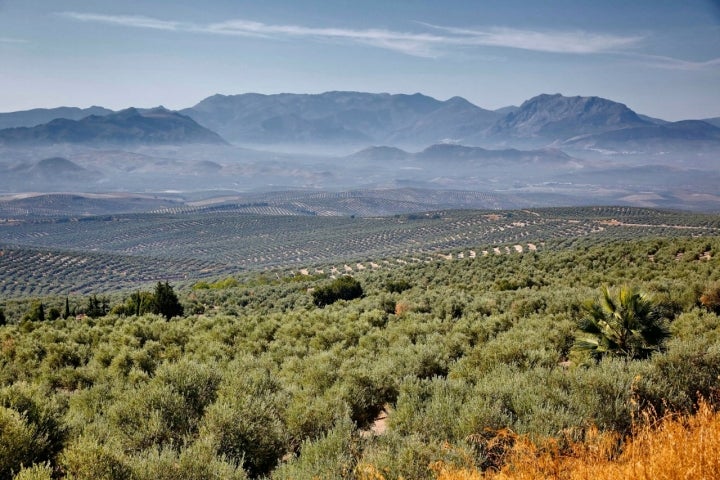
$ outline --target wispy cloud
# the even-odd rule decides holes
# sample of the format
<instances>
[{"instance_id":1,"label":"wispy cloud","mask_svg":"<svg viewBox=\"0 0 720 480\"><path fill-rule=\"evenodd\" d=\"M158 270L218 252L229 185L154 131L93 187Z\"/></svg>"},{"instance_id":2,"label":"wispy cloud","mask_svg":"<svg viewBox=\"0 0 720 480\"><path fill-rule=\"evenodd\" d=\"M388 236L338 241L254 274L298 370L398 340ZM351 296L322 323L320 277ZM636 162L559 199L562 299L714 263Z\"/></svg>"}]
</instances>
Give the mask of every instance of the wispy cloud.
<instances>
[{"instance_id":1,"label":"wispy cloud","mask_svg":"<svg viewBox=\"0 0 720 480\"><path fill-rule=\"evenodd\" d=\"M435 34L399 32L381 29L318 28L292 25L272 25L256 22L241 20L232 20L194 28L194 30L209 33L228 35L253 36L270 38L287 37L306 37L318 40L347 41L364 44L417 56L434 56L439 53L437 48L450 43L447 37Z\"/></svg>"},{"instance_id":2,"label":"wispy cloud","mask_svg":"<svg viewBox=\"0 0 720 480\"><path fill-rule=\"evenodd\" d=\"M589 54L606 52L635 45L644 38L639 36L622 36L589 32L580 30L572 31L543 31L516 29L504 27L493 27L481 29L472 29L449 27L423 23L427 27L446 33L468 45L500 47L554 53Z\"/></svg>"},{"instance_id":3,"label":"wispy cloud","mask_svg":"<svg viewBox=\"0 0 720 480\"><path fill-rule=\"evenodd\" d=\"M152 29L174 31L186 29L187 25L181 22L161 20L144 16L126 15L110 15L90 13L66 12L62 12L58 15L75 20L86 22L96 22L128 27Z\"/></svg>"},{"instance_id":4,"label":"wispy cloud","mask_svg":"<svg viewBox=\"0 0 720 480\"><path fill-rule=\"evenodd\" d=\"M418 22L427 31L421 32L406 32L383 29L356 29L325 27L310 27L298 25L277 25L240 19L204 24L174 21L134 15L111 15L92 13L62 12L57 15L77 21L100 23L135 28L281 40L305 38L320 42L343 42L367 45L418 57L437 57L461 49L466 50L481 47L491 47L560 54L587 55L602 54L632 57L646 66L671 69L696 70L717 67L720 63L720 59L697 62L667 57L641 54L635 50L646 37L638 35L619 35L578 30L533 30L502 27L470 28L458 28Z\"/></svg>"},{"instance_id":5,"label":"wispy cloud","mask_svg":"<svg viewBox=\"0 0 720 480\"><path fill-rule=\"evenodd\" d=\"M435 56L440 53L437 49L440 45L454 43L445 36L425 33L408 33L377 29L318 28L295 25L274 25L240 19L208 24L199 24L162 20L143 16L123 15L108 15L91 13L61 12L61 16L82 22L96 22L127 27L201 33L232 36L253 37L275 39L305 37L321 41L346 41L369 45L415 56Z\"/></svg>"},{"instance_id":6,"label":"wispy cloud","mask_svg":"<svg viewBox=\"0 0 720 480\"><path fill-rule=\"evenodd\" d=\"M691 71L703 70L716 67L720 67L720 58L716 58L704 61L697 61L685 60L666 56L627 52L620 53L618 54L629 58L634 62L644 66L663 69Z\"/></svg>"},{"instance_id":7,"label":"wispy cloud","mask_svg":"<svg viewBox=\"0 0 720 480\"><path fill-rule=\"evenodd\" d=\"M4 37L0 37L0 44L4 43L5 44L20 44L27 43L27 40L18 38Z\"/></svg>"}]
</instances>

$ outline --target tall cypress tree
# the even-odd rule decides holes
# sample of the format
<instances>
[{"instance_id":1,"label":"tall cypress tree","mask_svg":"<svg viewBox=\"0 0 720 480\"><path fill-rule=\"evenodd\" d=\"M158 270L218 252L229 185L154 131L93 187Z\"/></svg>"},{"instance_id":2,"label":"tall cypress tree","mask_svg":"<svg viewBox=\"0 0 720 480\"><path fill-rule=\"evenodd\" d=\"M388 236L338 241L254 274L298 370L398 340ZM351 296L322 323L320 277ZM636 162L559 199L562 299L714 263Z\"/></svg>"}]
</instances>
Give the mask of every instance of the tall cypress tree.
<instances>
[{"instance_id":1,"label":"tall cypress tree","mask_svg":"<svg viewBox=\"0 0 720 480\"><path fill-rule=\"evenodd\" d=\"M184 310L177 297L172 287L167 281L163 283L159 281L156 287L154 295L155 299L155 307L156 313L164 316L168 320L176 316L183 316Z\"/></svg>"}]
</instances>

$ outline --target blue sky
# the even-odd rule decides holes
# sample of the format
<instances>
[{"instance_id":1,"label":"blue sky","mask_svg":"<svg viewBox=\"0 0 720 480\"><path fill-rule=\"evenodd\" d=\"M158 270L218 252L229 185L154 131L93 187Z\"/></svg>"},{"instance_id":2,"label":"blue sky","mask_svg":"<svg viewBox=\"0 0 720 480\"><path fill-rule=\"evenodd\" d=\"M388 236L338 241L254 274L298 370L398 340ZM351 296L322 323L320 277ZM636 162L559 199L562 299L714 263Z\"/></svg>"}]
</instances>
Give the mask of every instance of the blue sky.
<instances>
[{"instance_id":1,"label":"blue sky","mask_svg":"<svg viewBox=\"0 0 720 480\"><path fill-rule=\"evenodd\" d=\"M367 0L204 0L0 0L0 112L40 107L100 105L115 109L131 106L185 108L214 93L317 93L330 90L351 90L398 93L424 93L444 100L457 94L482 107L492 109L521 102L540 93L562 93L566 95L596 95L619 101L642 113L671 120L720 116L720 1L714 0L443 0L385 1Z\"/></svg>"}]
</instances>

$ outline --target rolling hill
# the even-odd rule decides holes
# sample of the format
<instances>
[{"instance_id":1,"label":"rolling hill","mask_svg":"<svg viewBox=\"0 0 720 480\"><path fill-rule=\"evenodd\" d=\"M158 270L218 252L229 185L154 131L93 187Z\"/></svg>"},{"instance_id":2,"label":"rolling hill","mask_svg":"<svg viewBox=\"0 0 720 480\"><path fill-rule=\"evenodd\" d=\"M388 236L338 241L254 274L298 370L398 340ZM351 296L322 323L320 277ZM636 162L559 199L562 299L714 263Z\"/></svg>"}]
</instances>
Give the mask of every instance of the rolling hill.
<instances>
[{"instance_id":1,"label":"rolling hill","mask_svg":"<svg viewBox=\"0 0 720 480\"><path fill-rule=\"evenodd\" d=\"M46 218L24 216L6 226L0 223L0 297L57 293L120 290L159 280L189 280L271 268L297 270L319 267L329 273L334 266L341 271L357 271L356 263L387 265L383 260L391 260L394 265L436 257L464 249L508 254L517 252L516 244L525 249L551 242L597 242L644 237L701 235L716 236L720 230L719 216L623 207L603 207L507 210L437 210L429 212L377 217L330 216L283 212L268 205L232 204L186 211L169 209L153 213ZM433 203L432 192L406 191L389 202L415 201ZM468 205L478 205L484 199L457 191L458 200L466 200ZM344 195L333 198L315 198L316 204L342 204ZM81 198L70 196L46 201L88 203ZM390 203L377 192L376 203ZM484 198L485 205L492 206L493 198Z\"/></svg>"}]
</instances>

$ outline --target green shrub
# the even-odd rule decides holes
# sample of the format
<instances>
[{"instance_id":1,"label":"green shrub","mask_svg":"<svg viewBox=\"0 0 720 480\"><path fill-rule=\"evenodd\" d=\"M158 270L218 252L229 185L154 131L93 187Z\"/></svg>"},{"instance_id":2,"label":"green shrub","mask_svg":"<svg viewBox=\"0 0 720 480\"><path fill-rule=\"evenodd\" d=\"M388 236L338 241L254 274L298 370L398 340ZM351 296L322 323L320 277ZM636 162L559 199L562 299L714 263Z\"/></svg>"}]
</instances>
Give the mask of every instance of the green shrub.
<instances>
[{"instance_id":1,"label":"green shrub","mask_svg":"<svg viewBox=\"0 0 720 480\"><path fill-rule=\"evenodd\" d=\"M43 302L34 302L31 307L29 311L23 316L22 321L25 322L42 322L46 320L45 312L45 308Z\"/></svg>"},{"instance_id":2,"label":"green shrub","mask_svg":"<svg viewBox=\"0 0 720 480\"><path fill-rule=\"evenodd\" d=\"M50 389L37 385L23 382L19 382L4 388L0 389L0 407L6 408L10 411L21 412L22 418L27 427L27 431L32 432L33 438L33 445L32 450L33 462L25 462L25 465L52 460L58 452L62 449L67 432L62 419L66 409ZM0 432L4 431L0 427Z\"/></svg>"},{"instance_id":3,"label":"green shrub","mask_svg":"<svg viewBox=\"0 0 720 480\"><path fill-rule=\"evenodd\" d=\"M128 460L122 452L112 446L102 444L92 438L83 436L72 442L61 454L59 463L65 473L68 480L124 480L132 478L132 472L128 464Z\"/></svg>"},{"instance_id":4,"label":"green shrub","mask_svg":"<svg viewBox=\"0 0 720 480\"><path fill-rule=\"evenodd\" d=\"M223 383L219 390L217 400L207 408L200 430L200 436L212 444L217 454L233 462L241 463L250 476L255 477L269 473L289 449L288 439L282 420L278 395L278 385L260 365L247 358L236 362L228 366Z\"/></svg>"},{"instance_id":5,"label":"green shrub","mask_svg":"<svg viewBox=\"0 0 720 480\"><path fill-rule=\"evenodd\" d=\"M638 399L644 406L650 406L660 413L667 411L693 412L701 398L714 403L718 402L717 396L720 373L720 342L715 338L709 337L689 340L685 339L675 339L669 342L667 352L662 355L656 355L651 360L651 368L647 374L638 380L636 388Z\"/></svg>"},{"instance_id":6,"label":"green shrub","mask_svg":"<svg viewBox=\"0 0 720 480\"><path fill-rule=\"evenodd\" d=\"M388 280L385 284L385 288L388 292L393 293L401 293L406 290L412 288L412 284L403 278L398 280Z\"/></svg>"},{"instance_id":7,"label":"green shrub","mask_svg":"<svg viewBox=\"0 0 720 480\"><path fill-rule=\"evenodd\" d=\"M375 444L368 447L362 457L361 462L357 469L361 472L367 471L369 466L373 467L366 478L378 478L372 474L376 472L389 479L401 479L428 480L436 478L430 468L431 463L439 461L460 467L475 467L472 450L462 442L458 444L450 444L433 440L428 441L423 436L416 434L405 435L401 436L391 432L378 438Z\"/></svg>"},{"instance_id":8,"label":"green shrub","mask_svg":"<svg viewBox=\"0 0 720 480\"><path fill-rule=\"evenodd\" d=\"M272 478L280 480L300 480L331 479L355 479L354 470L357 459L357 439L355 435L353 423L348 417L339 420L335 427L325 435L316 440L303 442L299 457L295 457L286 463L281 464L273 473Z\"/></svg>"},{"instance_id":9,"label":"green shrub","mask_svg":"<svg viewBox=\"0 0 720 480\"><path fill-rule=\"evenodd\" d=\"M153 448L131 459L131 464L133 479L140 480L204 480L214 478L232 480L244 480L248 478L244 470L235 463L227 460L221 456L217 456L212 445L207 441L201 439L188 447L184 448L179 452L171 448Z\"/></svg>"},{"instance_id":10,"label":"green shrub","mask_svg":"<svg viewBox=\"0 0 720 480\"><path fill-rule=\"evenodd\" d=\"M36 464L29 467L23 467L18 474L13 477L13 480L52 480L52 475L53 471L50 465L46 464Z\"/></svg>"},{"instance_id":11,"label":"green shrub","mask_svg":"<svg viewBox=\"0 0 720 480\"><path fill-rule=\"evenodd\" d=\"M313 301L317 307L323 307L339 300L350 300L358 298L363 295L363 291L362 287L358 281L351 277L343 276L324 286L318 287L312 292Z\"/></svg>"},{"instance_id":12,"label":"green shrub","mask_svg":"<svg viewBox=\"0 0 720 480\"><path fill-rule=\"evenodd\" d=\"M144 291L138 291L131 294L129 298L123 303L117 304L111 309L111 313L124 316L142 315L155 312L155 298L152 293Z\"/></svg>"},{"instance_id":13,"label":"green shrub","mask_svg":"<svg viewBox=\"0 0 720 480\"><path fill-rule=\"evenodd\" d=\"M155 377L123 392L107 410L107 417L113 430L119 433L126 448L133 451L145 449L153 446L180 445L187 437L196 434L202 417L207 406L214 400L220 380L219 372L211 365L202 365L188 360L184 360L176 364L167 364L158 368Z\"/></svg>"},{"instance_id":14,"label":"green shrub","mask_svg":"<svg viewBox=\"0 0 720 480\"><path fill-rule=\"evenodd\" d=\"M26 420L23 415L16 411L5 407L0 407L0 480L10 480L15 473L19 472L23 465L30 465L41 459L37 457L36 450L44 450L46 439L37 437L37 428Z\"/></svg>"}]
</instances>

